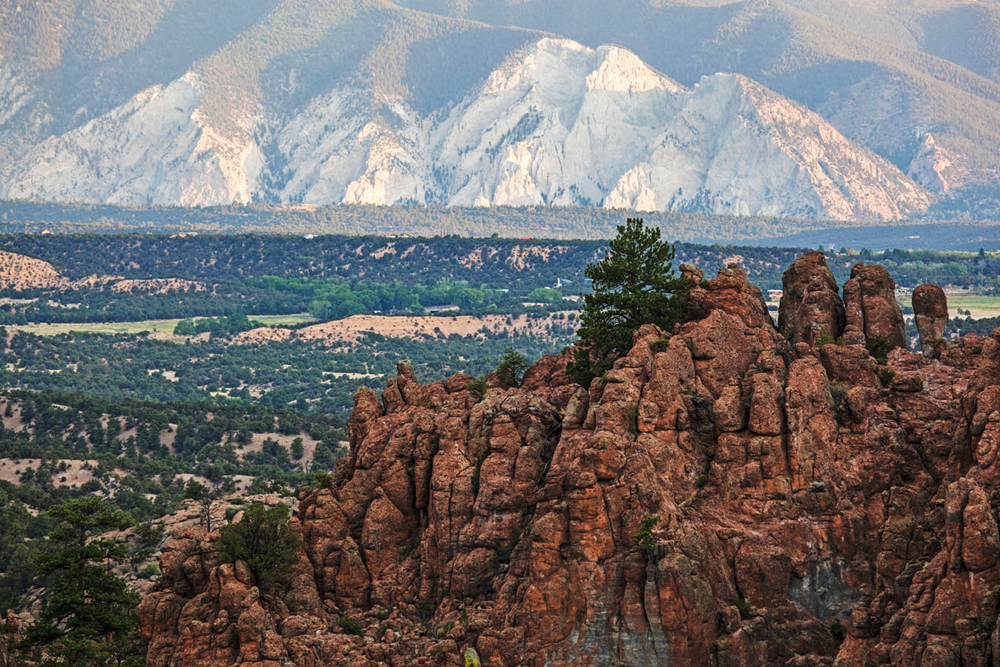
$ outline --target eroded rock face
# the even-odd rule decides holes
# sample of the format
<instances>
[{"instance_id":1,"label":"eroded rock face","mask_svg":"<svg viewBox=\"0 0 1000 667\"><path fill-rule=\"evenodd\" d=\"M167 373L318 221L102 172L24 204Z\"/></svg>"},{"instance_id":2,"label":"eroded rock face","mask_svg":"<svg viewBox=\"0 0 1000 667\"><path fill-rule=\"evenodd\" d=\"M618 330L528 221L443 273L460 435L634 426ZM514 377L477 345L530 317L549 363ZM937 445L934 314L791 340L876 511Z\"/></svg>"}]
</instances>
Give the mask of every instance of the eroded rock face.
<instances>
[{"instance_id":1,"label":"eroded rock face","mask_svg":"<svg viewBox=\"0 0 1000 667\"><path fill-rule=\"evenodd\" d=\"M778 328L786 338L793 343L805 342L812 345L823 332L835 340L842 335L845 324L845 311L834 276L827 266L824 254L818 251L811 251L798 258L782 276L783 293L779 308Z\"/></svg>"},{"instance_id":2,"label":"eroded rock face","mask_svg":"<svg viewBox=\"0 0 1000 667\"><path fill-rule=\"evenodd\" d=\"M529 371L522 389L492 389L480 400L466 389L465 376L422 386L405 365L381 395L359 389L350 425L351 454L337 466L335 488L302 493L295 525L305 538L301 565L283 588L261 592L244 567L215 566L210 536L195 527L174 538L163 555L161 586L139 607L150 667L322 665L459 665L473 649L482 666L657 665L695 666L836 665L990 665L999 657L994 629L1000 600L1000 538L994 509L1000 497L1000 328L991 338L968 336L941 361L894 351L888 362L902 380L885 389L874 375L878 366L862 345L791 345L772 325L759 291L733 266L690 294L693 319L667 333L648 325L637 332L632 350L588 389L569 383L563 358L547 357ZM360 636L345 632L344 617L358 621ZM877 307L857 300L865 317ZM870 280L855 277L861 295Z\"/></svg>"},{"instance_id":3,"label":"eroded rock face","mask_svg":"<svg viewBox=\"0 0 1000 667\"><path fill-rule=\"evenodd\" d=\"M947 297L940 286L932 284L923 284L914 289L912 296L912 304L921 347L925 355L929 356L934 353L934 348L928 341L942 339L947 325L948 317Z\"/></svg>"},{"instance_id":4,"label":"eroded rock face","mask_svg":"<svg viewBox=\"0 0 1000 667\"><path fill-rule=\"evenodd\" d=\"M843 286L843 296L847 325L856 327L868 339L878 336L885 339L891 347L905 347L905 327L902 311L895 299L895 283L885 267L878 265L867 265L859 263L852 268L851 277Z\"/></svg>"}]
</instances>

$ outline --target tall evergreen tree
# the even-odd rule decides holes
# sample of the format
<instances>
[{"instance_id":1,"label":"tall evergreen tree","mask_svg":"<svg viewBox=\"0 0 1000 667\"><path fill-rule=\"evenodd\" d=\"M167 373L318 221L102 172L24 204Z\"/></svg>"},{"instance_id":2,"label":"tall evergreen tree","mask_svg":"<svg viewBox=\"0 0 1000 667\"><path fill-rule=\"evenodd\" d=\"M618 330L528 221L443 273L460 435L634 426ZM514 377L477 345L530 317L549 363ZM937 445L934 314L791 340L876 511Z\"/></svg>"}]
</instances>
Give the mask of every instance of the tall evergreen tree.
<instances>
[{"instance_id":1,"label":"tall evergreen tree","mask_svg":"<svg viewBox=\"0 0 1000 667\"><path fill-rule=\"evenodd\" d=\"M128 555L127 546L99 536L109 531L123 529L133 524L129 514L113 508L96 496L87 496L52 507L47 513L60 522L50 533L46 548L36 559L36 572L45 579L46 590L40 619L26 629L23 649L31 656L27 662L43 667L69 666L106 667L139 667L144 664L135 610L140 600L139 593L129 590L126 582L114 572L113 567L125 561Z\"/></svg>"},{"instance_id":2,"label":"tall evergreen tree","mask_svg":"<svg viewBox=\"0 0 1000 667\"><path fill-rule=\"evenodd\" d=\"M20 596L29 588L33 578L30 560L31 544L28 540L29 535L28 526L33 520L25 505L0 488L0 574L0 613L15 607Z\"/></svg>"},{"instance_id":3,"label":"tall evergreen tree","mask_svg":"<svg viewBox=\"0 0 1000 667\"><path fill-rule=\"evenodd\" d=\"M501 358L496 373L497 382L500 387L504 389L520 387L524 374L528 367L526 359L511 345Z\"/></svg>"},{"instance_id":4,"label":"tall evergreen tree","mask_svg":"<svg viewBox=\"0 0 1000 667\"><path fill-rule=\"evenodd\" d=\"M617 227L618 235L610 243L609 251L601 261L587 266L585 274L592 282L592 294L584 296L584 308L578 333L581 340L575 351L576 359L570 370L578 380L585 383L616 358L631 349L633 333L645 324L654 324L667 331L683 318L691 282L675 275L672 263L675 257L675 247L662 239L660 228L646 228L642 218L628 218L625 225Z\"/></svg>"}]
</instances>

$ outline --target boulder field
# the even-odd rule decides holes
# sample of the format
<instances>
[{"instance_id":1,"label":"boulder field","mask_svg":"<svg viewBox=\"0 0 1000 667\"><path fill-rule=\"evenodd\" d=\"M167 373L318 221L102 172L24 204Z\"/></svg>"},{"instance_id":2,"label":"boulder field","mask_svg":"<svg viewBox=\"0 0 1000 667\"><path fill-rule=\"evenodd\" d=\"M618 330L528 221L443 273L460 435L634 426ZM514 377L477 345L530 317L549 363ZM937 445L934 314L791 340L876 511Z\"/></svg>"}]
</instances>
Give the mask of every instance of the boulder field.
<instances>
[{"instance_id":1,"label":"boulder field","mask_svg":"<svg viewBox=\"0 0 1000 667\"><path fill-rule=\"evenodd\" d=\"M968 667L1000 664L1000 537L996 515L1000 488L1000 328L987 338L969 335L926 356L895 348L881 366L864 345L874 335L898 345L905 337L889 274L881 266L856 266L841 298L822 258L810 252L789 269L777 329L757 288L736 265L691 289L688 320L668 333L647 325L636 333L631 351L588 388L571 383L564 356L545 357L529 369L521 388L476 394L462 375L422 385L405 364L381 394L360 388L350 422L350 454L337 465L332 488L301 491L294 525L304 538L299 567L281 586L258 587L245 566L216 565L211 535L197 526L178 531L162 553L162 581L138 609L150 667L328 665L514 665L831 666Z\"/></svg>"}]
</instances>

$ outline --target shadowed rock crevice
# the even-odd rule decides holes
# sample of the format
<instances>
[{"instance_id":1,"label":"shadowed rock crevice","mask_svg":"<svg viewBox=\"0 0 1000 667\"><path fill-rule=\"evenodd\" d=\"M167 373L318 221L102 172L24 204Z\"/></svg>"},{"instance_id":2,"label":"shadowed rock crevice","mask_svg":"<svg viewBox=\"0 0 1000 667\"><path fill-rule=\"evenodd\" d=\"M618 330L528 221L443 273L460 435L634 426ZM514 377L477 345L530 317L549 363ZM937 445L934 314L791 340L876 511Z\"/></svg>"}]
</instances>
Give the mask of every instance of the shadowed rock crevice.
<instances>
[{"instance_id":1,"label":"shadowed rock crevice","mask_svg":"<svg viewBox=\"0 0 1000 667\"><path fill-rule=\"evenodd\" d=\"M645 665L710 666L987 665L998 658L993 631L1000 601L1000 540L995 511L1000 494L1000 329L987 339L970 334L933 359L896 349L886 359L897 378L883 387L880 367L863 345L865 337L901 338L891 279L880 267L857 266L845 288L844 342L815 345L819 332L835 336L840 320L836 290L820 257L810 252L788 271L781 334L772 322L761 294L734 265L691 289L688 320L668 333L647 325L636 333L631 351L588 388L566 378L567 356L547 356L527 371L522 389L468 391L468 375L422 385L404 364L380 397L368 388L357 391L350 427L351 454L338 464L333 489L302 491L295 525L304 537L303 562L279 594L263 598L240 567L214 565L209 534L178 534L163 553L163 582L139 607L151 667L322 665L461 665L466 649L475 649L483 666Z\"/></svg>"}]
</instances>

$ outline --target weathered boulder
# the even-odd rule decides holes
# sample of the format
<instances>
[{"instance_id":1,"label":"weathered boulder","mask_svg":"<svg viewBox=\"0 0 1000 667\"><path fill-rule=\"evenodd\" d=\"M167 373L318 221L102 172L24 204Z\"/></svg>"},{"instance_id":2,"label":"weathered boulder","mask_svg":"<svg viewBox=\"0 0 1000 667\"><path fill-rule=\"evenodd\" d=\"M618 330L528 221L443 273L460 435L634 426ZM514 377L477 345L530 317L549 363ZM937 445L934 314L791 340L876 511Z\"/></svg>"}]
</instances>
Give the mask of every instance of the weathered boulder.
<instances>
[{"instance_id":1,"label":"weathered boulder","mask_svg":"<svg viewBox=\"0 0 1000 667\"><path fill-rule=\"evenodd\" d=\"M691 290L689 298L689 321L701 321L713 311L720 311L740 319L746 327L754 328L763 327L773 330L774 324L768 311L766 302L760 289L749 281L744 270L736 264L731 264L719 270L718 275L702 287L696 287Z\"/></svg>"},{"instance_id":2,"label":"weathered boulder","mask_svg":"<svg viewBox=\"0 0 1000 667\"><path fill-rule=\"evenodd\" d=\"M0 639L0 667L18 667L19 662L18 657L17 645L23 639L21 631L23 627L27 627L28 623L16 614L13 609L8 609L3 626L0 626L3 631L4 637Z\"/></svg>"},{"instance_id":3,"label":"weathered boulder","mask_svg":"<svg viewBox=\"0 0 1000 667\"><path fill-rule=\"evenodd\" d=\"M912 305L921 347L925 356L932 356L935 352L934 345L928 342L942 339L947 325L948 317L947 297L940 286L932 284L923 284L914 289L912 296Z\"/></svg>"},{"instance_id":4,"label":"weathered boulder","mask_svg":"<svg viewBox=\"0 0 1000 667\"><path fill-rule=\"evenodd\" d=\"M891 347L906 347L905 326L901 308L895 298L895 284L886 268L880 265L858 263L852 269L850 278L843 286L843 297L847 325L853 325L864 334L867 340L877 337L885 339Z\"/></svg>"},{"instance_id":5,"label":"weathered boulder","mask_svg":"<svg viewBox=\"0 0 1000 667\"><path fill-rule=\"evenodd\" d=\"M700 285L701 282L704 276L704 272L698 267L690 263L682 263L679 268L681 276L682 277L687 279L695 285Z\"/></svg>"},{"instance_id":6,"label":"weathered boulder","mask_svg":"<svg viewBox=\"0 0 1000 667\"><path fill-rule=\"evenodd\" d=\"M879 374L880 370L879 365L866 349L860 345L844 345L826 344L820 350L820 358L826 371L829 380L847 386L858 385L867 387L876 388L880 387Z\"/></svg>"},{"instance_id":7,"label":"weathered boulder","mask_svg":"<svg viewBox=\"0 0 1000 667\"><path fill-rule=\"evenodd\" d=\"M801 342L813 344L820 335L826 333L832 340L841 337L845 323L845 311L834 276L827 266L824 254L818 251L810 251L797 259L782 276L783 293L779 308L778 328L785 337L794 344Z\"/></svg>"}]
</instances>

